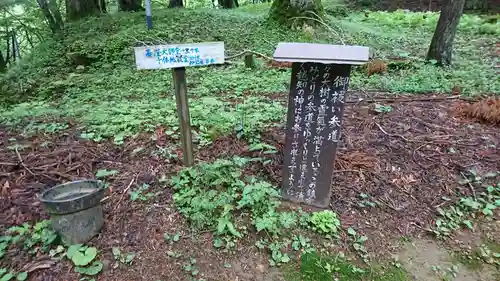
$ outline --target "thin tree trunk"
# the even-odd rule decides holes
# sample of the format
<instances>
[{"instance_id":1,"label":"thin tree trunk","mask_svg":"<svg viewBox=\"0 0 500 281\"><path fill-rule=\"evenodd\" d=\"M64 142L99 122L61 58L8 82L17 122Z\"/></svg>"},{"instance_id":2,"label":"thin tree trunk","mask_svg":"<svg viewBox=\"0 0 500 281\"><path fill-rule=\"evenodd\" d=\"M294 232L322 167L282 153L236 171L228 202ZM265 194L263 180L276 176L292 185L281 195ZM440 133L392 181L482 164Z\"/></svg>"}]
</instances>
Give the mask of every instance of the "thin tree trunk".
<instances>
[{"instance_id":1,"label":"thin tree trunk","mask_svg":"<svg viewBox=\"0 0 500 281\"><path fill-rule=\"evenodd\" d=\"M7 67L7 62L4 57L2 52L0 50L0 73L6 72L5 71Z\"/></svg>"},{"instance_id":2,"label":"thin tree trunk","mask_svg":"<svg viewBox=\"0 0 500 281\"><path fill-rule=\"evenodd\" d=\"M19 59L21 59L20 44L18 40L17 32L15 33L14 34L14 38L15 48Z\"/></svg>"},{"instance_id":3,"label":"thin tree trunk","mask_svg":"<svg viewBox=\"0 0 500 281\"><path fill-rule=\"evenodd\" d=\"M167 7L171 8L175 8L182 7L185 5L183 5L183 1L181 0L170 0L169 2L169 6Z\"/></svg>"},{"instance_id":4,"label":"thin tree trunk","mask_svg":"<svg viewBox=\"0 0 500 281\"><path fill-rule=\"evenodd\" d=\"M49 27L53 33L57 33L60 29L59 30L59 25L51 12L49 3L45 0L37 0L37 2L40 8L41 8L46 20L47 20Z\"/></svg>"},{"instance_id":5,"label":"thin tree trunk","mask_svg":"<svg viewBox=\"0 0 500 281\"><path fill-rule=\"evenodd\" d=\"M99 0L99 5L101 13L106 13L107 11L106 0ZM140 3L139 4L140 6Z\"/></svg>"},{"instance_id":6,"label":"thin tree trunk","mask_svg":"<svg viewBox=\"0 0 500 281\"><path fill-rule=\"evenodd\" d=\"M13 62L17 61L16 60L16 58L19 54L17 53L16 42L16 35L15 30L12 30L10 33L10 38L12 46L12 54Z\"/></svg>"},{"instance_id":7,"label":"thin tree trunk","mask_svg":"<svg viewBox=\"0 0 500 281\"><path fill-rule=\"evenodd\" d=\"M102 0L66 0L66 13L68 21L73 21L81 19L87 17L101 14L100 1Z\"/></svg>"},{"instance_id":8,"label":"thin tree trunk","mask_svg":"<svg viewBox=\"0 0 500 281\"><path fill-rule=\"evenodd\" d=\"M61 30L64 28L64 24L62 16L58 5L57 0L47 0L48 2L49 11L53 18L56 26L57 30Z\"/></svg>"},{"instance_id":9,"label":"thin tree trunk","mask_svg":"<svg viewBox=\"0 0 500 281\"><path fill-rule=\"evenodd\" d=\"M465 0L447 0L442 7L439 19L427 55L427 60L436 60L439 65L450 65L452 61L452 57L453 43L460 19L462 15L465 2Z\"/></svg>"},{"instance_id":10,"label":"thin tree trunk","mask_svg":"<svg viewBox=\"0 0 500 281\"><path fill-rule=\"evenodd\" d=\"M7 33L6 38L7 45L6 52L5 65L10 64L10 56L11 58L10 51L10 39Z\"/></svg>"},{"instance_id":11,"label":"thin tree trunk","mask_svg":"<svg viewBox=\"0 0 500 281\"><path fill-rule=\"evenodd\" d=\"M145 9L141 6L142 2L141 0L118 0L119 7L120 11L126 11L130 12L134 11L135 12L144 10Z\"/></svg>"},{"instance_id":12,"label":"thin tree trunk","mask_svg":"<svg viewBox=\"0 0 500 281\"><path fill-rule=\"evenodd\" d=\"M219 6L220 4L222 8L227 9L231 9L236 7L235 2L235 0L220 0L219 2Z\"/></svg>"},{"instance_id":13,"label":"thin tree trunk","mask_svg":"<svg viewBox=\"0 0 500 281\"><path fill-rule=\"evenodd\" d=\"M33 42L28 31L26 29L25 31L25 35L28 42L31 48L35 47L34 46Z\"/></svg>"}]
</instances>

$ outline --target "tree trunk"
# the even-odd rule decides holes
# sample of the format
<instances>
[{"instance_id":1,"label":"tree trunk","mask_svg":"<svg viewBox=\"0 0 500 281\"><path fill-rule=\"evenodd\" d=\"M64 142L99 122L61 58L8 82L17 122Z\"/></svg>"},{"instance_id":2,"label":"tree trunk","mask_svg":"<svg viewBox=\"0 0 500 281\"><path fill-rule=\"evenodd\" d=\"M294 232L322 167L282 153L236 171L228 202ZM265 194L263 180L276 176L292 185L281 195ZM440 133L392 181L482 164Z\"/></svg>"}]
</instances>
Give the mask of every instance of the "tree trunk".
<instances>
[{"instance_id":1,"label":"tree trunk","mask_svg":"<svg viewBox=\"0 0 500 281\"><path fill-rule=\"evenodd\" d=\"M439 65L450 65L452 60L452 46L459 22L464 9L465 0L447 0L442 7L439 19L427 55L427 60L436 60Z\"/></svg>"},{"instance_id":2,"label":"tree trunk","mask_svg":"<svg viewBox=\"0 0 500 281\"><path fill-rule=\"evenodd\" d=\"M7 68L7 64L6 60L5 60L2 52L0 50L0 73L4 73L5 72Z\"/></svg>"},{"instance_id":3,"label":"tree trunk","mask_svg":"<svg viewBox=\"0 0 500 281\"><path fill-rule=\"evenodd\" d=\"M89 16L93 16L101 14L101 10L103 5L102 0L66 0L66 13L68 21L73 21L81 19Z\"/></svg>"},{"instance_id":4,"label":"tree trunk","mask_svg":"<svg viewBox=\"0 0 500 281\"><path fill-rule=\"evenodd\" d=\"M48 3L49 9L53 17L55 22L58 27L58 29L62 30L64 26L63 18L60 11L59 5L57 1L58 0L46 0Z\"/></svg>"},{"instance_id":5,"label":"tree trunk","mask_svg":"<svg viewBox=\"0 0 500 281\"><path fill-rule=\"evenodd\" d=\"M238 7L236 5L235 0L218 0L219 4L219 6L223 8L224 9L230 9Z\"/></svg>"},{"instance_id":6,"label":"tree trunk","mask_svg":"<svg viewBox=\"0 0 500 281\"><path fill-rule=\"evenodd\" d=\"M107 11L106 0L99 0L100 9L101 13L106 13Z\"/></svg>"},{"instance_id":7,"label":"tree trunk","mask_svg":"<svg viewBox=\"0 0 500 281\"><path fill-rule=\"evenodd\" d=\"M142 11L145 9L141 6L142 2L143 1L139 0L118 0L119 10L122 11L133 12Z\"/></svg>"},{"instance_id":8,"label":"tree trunk","mask_svg":"<svg viewBox=\"0 0 500 281\"><path fill-rule=\"evenodd\" d=\"M304 17L317 19L319 17L323 16L324 11L323 6L320 0L274 0L274 1L270 9L270 18L273 20L286 25L290 25L296 22L307 22L312 23L315 21L313 20L304 19Z\"/></svg>"},{"instance_id":9,"label":"tree trunk","mask_svg":"<svg viewBox=\"0 0 500 281\"><path fill-rule=\"evenodd\" d=\"M183 7L183 1L181 0L170 0L169 3L169 8Z\"/></svg>"},{"instance_id":10,"label":"tree trunk","mask_svg":"<svg viewBox=\"0 0 500 281\"><path fill-rule=\"evenodd\" d=\"M250 68L254 68L256 67L256 63L252 53L247 53L244 58L245 67Z\"/></svg>"},{"instance_id":11,"label":"tree trunk","mask_svg":"<svg viewBox=\"0 0 500 281\"><path fill-rule=\"evenodd\" d=\"M16 33L14 29L9 33L8 37L9 35L12 45L12 54L13 62L17 61L16 60L16 57L20 55L19 54L17 51L18 51L16 47Z\"/></svg>"},{"instance_id":12,"label":"tree trunk","mask_svg":"<svg viewBox=\"0 0 500 281\"><path fill-rule=\"evenodd\" d=\"M58 6L56 0L37 0L37 2L39 6L42 10L46 20L47 20L49 27L54 34L57 33L62 30L64 26L62 17Z\"/></svg>"}]
</instances>

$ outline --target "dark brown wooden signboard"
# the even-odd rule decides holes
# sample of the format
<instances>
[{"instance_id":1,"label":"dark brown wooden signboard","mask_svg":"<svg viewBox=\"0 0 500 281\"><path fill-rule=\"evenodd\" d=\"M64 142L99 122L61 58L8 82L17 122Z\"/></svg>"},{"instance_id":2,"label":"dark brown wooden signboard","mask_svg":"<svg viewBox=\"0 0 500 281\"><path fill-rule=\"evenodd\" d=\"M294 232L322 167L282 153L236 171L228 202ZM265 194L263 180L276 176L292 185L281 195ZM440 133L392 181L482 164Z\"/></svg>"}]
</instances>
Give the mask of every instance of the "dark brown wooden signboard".
<instances>
[{"instance_id":1,"label":"dark brown wooden signboard","mask_svg":"<svg viewBox=\"0 0 500 281\"><path fill-rule=\"evenodd\" d=\"M294 202L303 202L314 206L325 207L329 205L330 199L333 166L340 135L346 94L349 84L351 64L357 64L364 59L364 55L368 60L368 48L362 49L362 56L354 59L360 53L342 46L333 46L338 55L340 50L344 50L345 57L351 55L351 62L334 58L327 59L315 57L308 59L304 55L307 51L297 52L295 45L278 46L275 57L281 54L288 61L293 61L291 83L288 104L286 142L284 156L282 196ZM325 45L307 44L307 49L317 54L328 53ZM284 54L293 53L301 56L298 60ZM333 45L326 45L327 49Z\"/></svg>"},{"instance_id":2,"label":"dark brown wooden signboard","mask_svg":"<svg viewBox=\"0 0 500 281\"><path fill-rule=\"evenodd\" d=\"M293 63L291 86L288 105L287 127L283 175L284 197L295 198L312 205L324 206L329 203L331 181L334 161L340 133L346 91L349 83L350 65L311 63Z\"/></svg>"}]
</instances>

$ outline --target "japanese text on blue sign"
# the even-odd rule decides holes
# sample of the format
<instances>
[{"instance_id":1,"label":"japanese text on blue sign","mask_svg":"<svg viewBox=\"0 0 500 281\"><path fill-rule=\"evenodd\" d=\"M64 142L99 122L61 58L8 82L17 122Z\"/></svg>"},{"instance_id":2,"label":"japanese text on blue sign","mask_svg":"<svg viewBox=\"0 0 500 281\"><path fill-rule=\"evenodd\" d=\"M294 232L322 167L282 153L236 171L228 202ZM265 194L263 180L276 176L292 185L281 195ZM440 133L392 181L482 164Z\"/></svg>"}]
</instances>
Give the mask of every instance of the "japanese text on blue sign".
<instances>
[{"instance_id":1,"label":"japanese text on blue sign","mask_svg":"<svg viewBox=\"0 0 500 281\"><path fill-rule=\"evenodd\" d=\"M165 48L145 49L145 56L150 58L155 57L158 64L174 64L183 63L181 64L189 63L189 65L206 65L215 63L215 58L212 57L208 58L201 58L199 48L181 48L178 47L174 48Z\"/></svg>"}]
</instances>

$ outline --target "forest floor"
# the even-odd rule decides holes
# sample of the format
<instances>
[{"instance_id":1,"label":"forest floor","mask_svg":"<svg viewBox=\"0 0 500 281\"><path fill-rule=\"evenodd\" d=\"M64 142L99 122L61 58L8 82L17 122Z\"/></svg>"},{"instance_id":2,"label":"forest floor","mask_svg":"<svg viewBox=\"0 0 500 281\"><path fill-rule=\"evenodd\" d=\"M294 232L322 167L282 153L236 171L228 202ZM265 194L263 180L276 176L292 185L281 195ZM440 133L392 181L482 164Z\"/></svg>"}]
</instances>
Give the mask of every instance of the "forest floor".
<instances>
[{"instance_id":1,"label":"forest floor","mask_svg":"<svg viewBox=\"0 0 500 281\"><path fill-rule=\"evenodd\" d=\"M474 223L474 231L462 230L445 240L432 238L441 231L436 225L437 218L451 225L453 221L460 224L464 218L457 216L436 216L436 209L449 210L453 206L468 216L478 211L456 202L474 196L487 199L487 191L473 180L474 187L460 183L462 175L473 177L469 171L476 170L477 176L490 174L490 179L483 177L482 183L498 184L500 178L490 172L500 171L500 127L457 116L457 110L466 102L456 99L417 101L426 97L400 97L374 96L374 100L395 99L390 112L377 113L372 102L353 103L346 106L344 127L332 184L331 209L338 213L344 230L338 239L321 238L318 247L325 256L342 251L356 260L364 255L353 248L353 240L345 231L350 227L360 235L368 236L365 246L371 264L379 264L382 269L361 276L367 280L413 280L442 280L443 276L457 280L498 280L498 269L484 262L499 262L492 254L500 250L498 211L488 216L479 216ZM197 278L208 280L286 280L300 280L294 274L294 265L286 265L281 269L269 267L269 254L253 245L257 238L243 239L227 252L213 247L215 236L209 232L193 232L172 201L172 188L160 180L182 170L182 164L175 158L168 160L156 157L159 148L168 146L171 141L166 135L142 136L118 146L112 143L97 144L79 139L72 129L54 137L39 137L22 138L19 134L2 131L0 152L5 178L2 182L2 224L15 225L46 218L37 196L45 187L72 180L92 178L101 171L118 171L103 178L109 185L107 199L104 203L105 225L103 231L90 243L99 249L105 268L98 280L187 280L190 272L185 268L191 259L196 259ZM197 162L211 162L216 159L236 156L259 157L261 152L249 152L249 144L235 136L218 137L212 144L195 151ZM271 128L262 134L262 142L280 149L277 153L269 156L273 161L266 165L256 161L249 170L279 186L282 166L282 129ZM76 280L78 276L67 262L53 265L50 270L36 271L31 280ZM6 253L14 268L36 269L39 264L48 262L45 255L30 257L15 251ZM134 252L133 264L112 268L115 258L110 250L117 246L125 253ZM147 201L131 201L128 191L137 189L144 184L151 186L145 193L161 192ZM293 251L290 245L282 249L300 263L301 251ZM165 233L181 235L178 241L170 241L165 238ZM328 271L319 266L323 275ZM359 268L367 268L360 262Z\"/></svg>"},{"instance_id":2,"label":"forest floor","mask_svg":"<svg viewBox=\"0 0 500 281\"><path fill-rule=\"evenodd\" d=\"M259 57L256 69L246 69L239 57L222 66L187 68L187 78L196 163L190 172L183 167L175 102L171 92L170 74L163 71L136 71L131 47L143 42L175 42L224 41L228 56L248 49L271 56L276 43L293 39L300 42L338 43L339 38L327 30L307 28L294 31L263 23L269 5L250 5L230 11L167 9L155 13L155 30L145 31L143 14L120 13L68 26L63 44L47 39L34 57L2 77L10 95L0 96L0 281L10 272L22 281L26 271L30 280L208 280L212 281L258 280L271 281L390 280L500 280L500 271L500 127L500 100L481 96L500 93L497 64L498 24L485 23L478 15L464 15L456 38L453 68L442 68L423 60L438 14L394 12L349 12L327 9L329 26L342 29L345 43L372 47L376 57L390 62L387 72L369 76L362 67L353 68L338 152L334 169L330 210L338 215L339 228L325 236L311 218L320 210L285 202L266 213L258 224L255 215L275 203L270 195L281 186L285 118L290 71ZM50 229L42 221L48 217L37 196L48 187L79 179L99 179L105 184L104 229L88 244L99 252L89 260L96 266L79 267L66 257L70 249L55 246ZM259 187L248 208L239 209L242 188ZM68 52L87 54L88 64L76 66L71 56L59 55ZM231 188L218 190L219 200L209 197L211 185L219 180ZM181 193L195 189L192 202L179 203ZM174 178L196 171L186 182ZM228 231L228 220L235 229ZM194 227L197 220L204 227Z\"/></svg>"}]
</instances>

